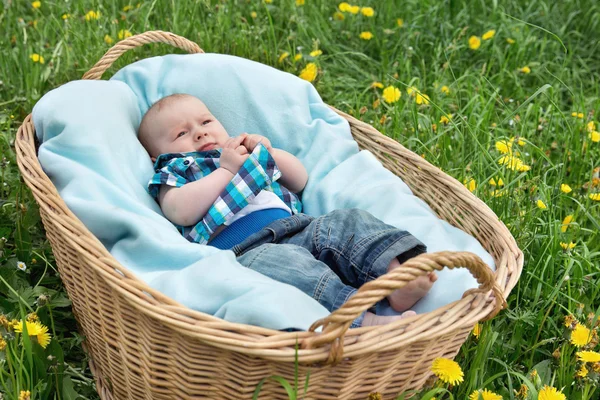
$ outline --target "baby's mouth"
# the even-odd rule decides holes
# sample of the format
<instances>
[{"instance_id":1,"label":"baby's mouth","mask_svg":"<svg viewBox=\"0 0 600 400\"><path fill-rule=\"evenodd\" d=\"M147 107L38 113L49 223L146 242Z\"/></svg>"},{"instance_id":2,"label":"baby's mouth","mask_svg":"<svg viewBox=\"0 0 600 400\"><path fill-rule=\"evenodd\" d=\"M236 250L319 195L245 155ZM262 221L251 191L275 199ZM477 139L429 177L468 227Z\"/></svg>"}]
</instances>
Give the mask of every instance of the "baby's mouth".
<instances>
[{"instance_id":1,"label":"baby's mouth","mask_svg":"<svg viewBox=\"0 0 600 400\"><path fill-rule=\"evenodd\" d=\"M206 151L214 149L216 146L216 144L214 143L209 143L204 145L197 151Z\"/></svg>"}]
</instances>

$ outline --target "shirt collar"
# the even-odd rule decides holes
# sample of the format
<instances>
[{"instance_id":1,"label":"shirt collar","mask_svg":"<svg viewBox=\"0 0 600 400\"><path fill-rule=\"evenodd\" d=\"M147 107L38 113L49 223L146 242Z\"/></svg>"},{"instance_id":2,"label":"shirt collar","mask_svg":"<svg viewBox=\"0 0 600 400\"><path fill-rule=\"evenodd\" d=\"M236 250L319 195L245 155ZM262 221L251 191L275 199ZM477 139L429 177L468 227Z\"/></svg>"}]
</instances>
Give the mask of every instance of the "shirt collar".
<instances>
[{"instance_id":1,"label":"shirt collar","mask_svg":"<svg viewBox=\"0 0 600 400\"><path fill-rule=\"evenodd\" d=\"M220 158L223 149L219 148L206 151L197 152L173 153L165 153L158 156L154 165L154 170L159 169L166 165L170 161L175 158L182 158L186 157L201 158L201 159L208 158Z\"/></svg>"}]
</instances>

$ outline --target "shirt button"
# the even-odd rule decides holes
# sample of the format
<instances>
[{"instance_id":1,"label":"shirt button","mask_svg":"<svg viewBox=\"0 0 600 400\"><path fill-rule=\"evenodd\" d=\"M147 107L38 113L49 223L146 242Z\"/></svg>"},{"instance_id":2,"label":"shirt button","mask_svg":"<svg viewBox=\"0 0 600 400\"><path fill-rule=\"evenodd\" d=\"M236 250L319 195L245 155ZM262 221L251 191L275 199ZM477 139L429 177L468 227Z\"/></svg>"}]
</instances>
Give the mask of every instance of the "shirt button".
<instances>
[{"instance_id":1,"label":"shirt button","mask_svg":"<svg viewBox=\"0 0 600 400\"><path fill-rule=\"evenodd\" d=\"M158 173L160 172L160 169L156 169L155 172Z\"/></svg>"},{"instance_id":2,"label":"shirt button","mask_svg":"<svg viewBox=\"0 0 600 400\"><path fill-rule=\"evenodd\" d=\"M188 164L189 166L190 161L188 160L186 160L182 163L187 166Z\"/></svg>"}]
</instances>

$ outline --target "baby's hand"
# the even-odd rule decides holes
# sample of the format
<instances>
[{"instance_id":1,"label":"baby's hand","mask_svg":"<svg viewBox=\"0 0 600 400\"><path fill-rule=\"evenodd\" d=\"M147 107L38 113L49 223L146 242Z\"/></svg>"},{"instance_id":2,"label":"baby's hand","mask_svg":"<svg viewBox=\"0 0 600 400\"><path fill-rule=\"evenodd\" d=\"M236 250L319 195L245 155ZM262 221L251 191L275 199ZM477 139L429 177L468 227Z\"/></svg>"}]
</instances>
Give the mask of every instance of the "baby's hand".
<instances>
[{"instance_id":1,"label":"baby's hand","mask_svg":"<svg viewBox=\"0 0 600 400\"><path fill-rule=\"evenodd\" d=\"M235 176L249 155L247 149L240 143L245 139L245 134L240 135L240 136L228 139L223 146L223 150L220 159L220 167L224 168L234 174Z\"/></svg>"},{"instance_id":2,"label":"baby's hand","mask_svg":"<svg viewBox=\"0 0 600 400\"><path fill-rule=\"evenodd\" d=\"M272 151L272 146L269 140L265 137L261 135L257 134L245 134L247 135L244 140L242 144L251 153L259 143L260 143L266 147L268 151Z\"/></svg>"}]
</instances>

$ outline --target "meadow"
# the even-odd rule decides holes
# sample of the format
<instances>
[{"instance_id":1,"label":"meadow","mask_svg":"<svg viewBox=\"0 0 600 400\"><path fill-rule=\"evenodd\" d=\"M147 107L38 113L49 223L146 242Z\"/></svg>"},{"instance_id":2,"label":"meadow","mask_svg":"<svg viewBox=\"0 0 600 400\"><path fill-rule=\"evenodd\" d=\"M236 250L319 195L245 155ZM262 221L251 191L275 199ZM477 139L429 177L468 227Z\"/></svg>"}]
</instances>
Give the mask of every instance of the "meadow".
<instances>
[{"instance_id":1,"label":"meadow","mask_svg":"<svg viewBox=\"0 0 600 400\"><path fill-rule=\"evenodd\" d=\"M519 282L508 299L508 308L490 321L478 325L455 359L460 371L437 371L441 379L415 397L426 399L496 399L585 400L598 398L600 363L598 332L600 309L600 63L600 3L593 0L556 1L363 0L349 3L321 0L234 0L54 1L4 0L0 9L0 227L0 398L13 400L42 399L99 399L77 327L32 195L20 177L15 158L14 141L17 129L43 94L69 81L78 79L118 40L150 30L170 31L198 43L206 52L231 54L273 66L311 81L325 102L368 123L454 177L491 207L512 233L525 256L525 266ZM117 69L142 58L179 51L164 45L150 45L124 54L103 78L108 79Z\"/></svg>"}]
</instances>

